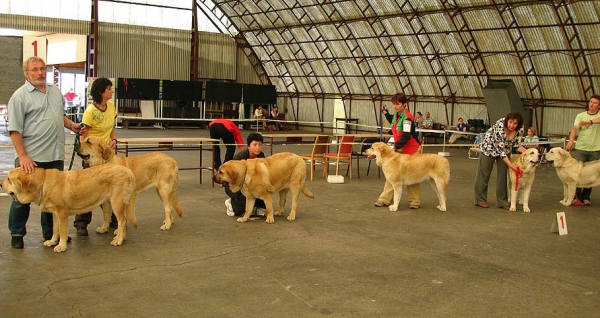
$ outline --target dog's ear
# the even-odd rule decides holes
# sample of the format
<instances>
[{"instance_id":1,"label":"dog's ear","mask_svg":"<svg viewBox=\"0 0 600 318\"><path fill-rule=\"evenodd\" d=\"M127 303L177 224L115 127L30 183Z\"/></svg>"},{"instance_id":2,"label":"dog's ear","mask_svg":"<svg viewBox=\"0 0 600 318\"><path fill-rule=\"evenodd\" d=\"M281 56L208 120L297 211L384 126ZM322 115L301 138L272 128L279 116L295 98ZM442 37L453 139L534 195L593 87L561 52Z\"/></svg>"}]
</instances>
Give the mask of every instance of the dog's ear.
<instances>
[{"instance_id":1,"label":"dog's ear","mask_svg":"<svg viewBox=\"0 0 600 318\"><path fill-rule=\"evenodd\" d=\"M269 171L267 165L263 162L256 162L256 169L260 175L262 179L262 184L265 188L267 192L275 192L275 188L272 184L269 177Z\"/></svg>"},{"instance_id":2,"label":"dog's ear","mask_svg":"<svg viewBox=\"0 0 600 318\"><path fill-rule=\"evenodd\" d=\"M225 163L221 168L221 169L225 168L226 170L224 171L230 179L229 184L230 189L232 192L236 192L240 191L242 186L243 186L242 181L243 183L242 177L246 172L246 160L242 160L236 162L230 161L231 163L225 166Z\"/></svg>"},{"instance_id":3,"label":"dog's ear","mask_svg":"<svg viewBox=\"0 0 600 318\"><path fill-rule=\"evenodd\" d=\"M114 155L114 152L112 148L102 140L98 143L98 145L101 151L103 160L106 161L110 160Z\"/></svg>"},{"instance_id":4,"label":"dog's ear","mask_svg":"<svg viewBox=\"0 0 600 318\"><path fill-rule=\"evenodd\" d=\"M31 179L29 175L23 172L21 173L17 173L14 179L12 179L14 185L16 189L23 191L29 192L29 189L31 185Z\"/></svg>"}]
</instances>

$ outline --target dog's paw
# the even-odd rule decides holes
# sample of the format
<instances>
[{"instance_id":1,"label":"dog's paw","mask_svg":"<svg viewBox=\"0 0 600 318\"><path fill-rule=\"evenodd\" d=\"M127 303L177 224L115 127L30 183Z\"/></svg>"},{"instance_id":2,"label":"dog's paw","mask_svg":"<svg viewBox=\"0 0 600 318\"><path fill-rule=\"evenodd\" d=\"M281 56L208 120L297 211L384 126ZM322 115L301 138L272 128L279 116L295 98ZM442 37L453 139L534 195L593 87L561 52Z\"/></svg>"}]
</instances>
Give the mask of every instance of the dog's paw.
<instances>
[{"instance_id":1,"label":"dog's paw","mask_svg":"<svg viewBox=\"0 0 600 318\"><path fill-rule=\"evenodd\" d=\"M284 210L279 210L273 213L275 217L276 216L282 216L284 212Z\"/></svg>"},{"instance_id":2,"label":"dog's paw","mask_svg":"<svg viewBox=\"0 0 600 318\"><path fill-rule=\"evenodd\" d=\"M290 214L287 218L288 221L294 221L295 220L295 216L294 216Z\"/></svg>"},{"instance_id":3,"label":"dog's paw","mask_svg":"<svg viewBox=\"0 0 600 318\"><path fill-rule=\"evenodd\" d=\"M119 246L123 244L123 240L116 237L114 237L111 243L112 246Z\"/></svg>"},{"instance_id":4,"label":"dog's paw","mask_svg":"<svg viewBox=\"0 0 600 318\"><path fill-rule=\"evenodd\" d=\"M528 206L524 206L523 208L523 212L528 213L532 212L531 211L529 207Z\"/></svg>"},{"instance_id":5,"label":"dog's paw","mask_svg":"<svg viewBox=\"0 0 600 318\"><path fill-rule=\"evenodd\" d=\"M268 217L268 215L265 221L265 223L271 224L275 222L274 218L272 217Z\"/></svg>"},{"instance_id":6,"label":"dog's paw","mask_svg":"<svg viewBox=\"0 0 600 318\"><path fill-rule=\"evenodd\" d=\"M243 217L241 217L237 219L237 222L242 223L246 222L248 219Z\"/></svg>"},{"instance_id":7,"label":"dog's paw","mask_svg":"<svg viewBox=\"0 0 600 318\"><path fill-rule=\"evenodd\" d=\"M444 206L438 205L437 208L438 210L443 212L447 211L446 207Z\"/></svg>"},{"instance_id":8,"label":"dog's paw","mask_svg":"<svg viewBox=\"0 0 600 318\"><path fill-rule=\"evenodd\" d=\"M513 212L517 211L516 206L516 205L513 206L512 204L509 209L509 211Z\"/></svg>"},{"instance_id":9,"label":"dog's paw","mask_svg":"<svg viewBox=\"0 0 600 318\"><path fill-rule=\"evenodd\" d=\"M398 210L398 206L396 205L390 205L389 207L389 211L390 211L394 212Z\"/></svg>"},{"instance_id":10,"label":"dog's paw","mask_svg":"<svg viewBox=\"0 0 600 318\"><path fill-rule=\"evenodd\" d=\"M65 243L65 245L59 245L61 244L54 246L54 252L62 252L66 251L67 247Z\"/></svg>"},{"instance_id":11,"label":"dog's paw","mask_svg":"<svg viewBox=\"0 0 600 318\"><path fill-rule=\"evenodd\" d=\"M166 222L166 220L160 228L160 230L165 231L170 230L172 225L172 223L167 224Z\"/></svg>"},{"instance_id":12,"label":"dog's paw","mask_svg":"<svg viewBox=\"0 0 600 318\"><path fill-rule=\"evenodd\" d=\"M102 234L107 232L108 231L108 227L104 228L106 227L98 227L96 230L97 233Z\"/></svg>"},{"instance_id":13,"label":"dog's paw","mask_svg":"<svg viewBox=\"0 0 600 318\"><path fill-rule=\"evenodd\" d=\"M57 245L58 241L59 240L51 240L53 239L44 241L43 245L47 247L51 247Z\"/></svg>"},{"instance_id":14,"label":"dog's paw","mask_svg":"<svg viewBox=\"0 0 600 318\"><path fill-rule=\"evenodd\" d=\"M565 206L570 206L571 204L571 202L566 201L562 200L564 201L560 201L561 204Z\"/></svg>"}]
</instances>

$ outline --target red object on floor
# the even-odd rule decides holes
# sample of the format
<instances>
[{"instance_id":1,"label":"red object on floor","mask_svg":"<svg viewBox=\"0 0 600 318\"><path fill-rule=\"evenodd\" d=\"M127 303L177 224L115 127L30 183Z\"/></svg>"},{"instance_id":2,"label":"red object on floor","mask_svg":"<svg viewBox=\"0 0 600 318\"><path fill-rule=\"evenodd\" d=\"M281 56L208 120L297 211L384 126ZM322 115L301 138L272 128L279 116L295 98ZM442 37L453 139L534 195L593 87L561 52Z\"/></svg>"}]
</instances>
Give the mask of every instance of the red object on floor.
<instances>
[{"instance_id":1,"label":"red object on floor","mask_svg":"<svg viewBox=\"0 0 600 318\"><path fill-rule=\"evenodd\" d=\"M585 206L585 204L579 200L578 199L574 199L571 204L571 206Z\"/></svg>"}]
</instances>

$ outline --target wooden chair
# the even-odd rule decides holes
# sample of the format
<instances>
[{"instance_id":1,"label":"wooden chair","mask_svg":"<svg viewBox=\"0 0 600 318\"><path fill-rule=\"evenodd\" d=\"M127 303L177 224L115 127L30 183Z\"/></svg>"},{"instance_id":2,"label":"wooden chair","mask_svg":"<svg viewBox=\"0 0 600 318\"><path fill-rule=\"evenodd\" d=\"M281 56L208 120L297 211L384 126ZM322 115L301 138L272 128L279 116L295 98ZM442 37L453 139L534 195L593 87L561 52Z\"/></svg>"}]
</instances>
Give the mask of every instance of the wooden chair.
<instances>
[{"instance_id":1,"label":"wooden chair","mask_svg":"<svg viewBox=\"0 0 600 318\"><path fill-rule=\"evenodd\" d=\"M355 136L349 135L344 135L341 140L338 146L338 153L329 153L325 154L325 175L328 175L329 167L329 161L335 159L336 161L336 175L339 175L339 166L343 164L349 165L350 179L352 179L352 158L353 160L352 152Z\"/></svg>"},{"instance_id":2,"label":"wooden chair","mask_svg":"<svg viewBox=\"0 0 600 318\"><path fill-rule=\"evenodd\" d=\"M325 154L328 152L330 140L330 136L326 135L320 135L315 138L315 141L312 152L311 154L306 154L300 155L310 167L310 171L311 182L314 178L315 165L321 165L325 164Z\"/></svg>"}]
</instances>

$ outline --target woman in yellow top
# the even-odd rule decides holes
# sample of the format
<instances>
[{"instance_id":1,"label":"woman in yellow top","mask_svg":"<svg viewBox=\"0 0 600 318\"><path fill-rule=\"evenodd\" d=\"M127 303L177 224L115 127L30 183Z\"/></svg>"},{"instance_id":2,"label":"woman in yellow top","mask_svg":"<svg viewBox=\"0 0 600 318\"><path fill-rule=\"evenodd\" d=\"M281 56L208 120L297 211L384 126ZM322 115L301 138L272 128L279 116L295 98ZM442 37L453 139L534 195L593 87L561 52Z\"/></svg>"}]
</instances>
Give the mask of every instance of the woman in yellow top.
<instances>
[{"instance_id":1,"label":"woman in yellow top","mask_svg":"<svg viewBox=\"0 0 600 318\"><path fill-rule=\"evenodd\" d=\"M82 122L82 128L80 132L80 139L83 141L86 137L95 136L103 138L113 149L116 148L116 137L114 127L114 122L116 115L116 110L114 104L110 100L113 95L112 82L106 78L98 78L92 84L90 91L90 95L92 99L92 103L88 105L83 115ZM92 221L92 212L76 215L74 223L78 236L88 236L87 225ZM116 229L117 225L116 217L112 214L110 226ZM84 166L84 169L88 167Z\"/></svg>"}]
</instances>

